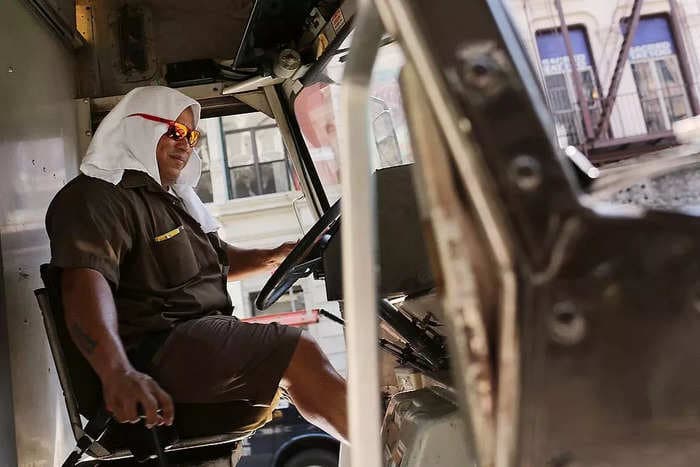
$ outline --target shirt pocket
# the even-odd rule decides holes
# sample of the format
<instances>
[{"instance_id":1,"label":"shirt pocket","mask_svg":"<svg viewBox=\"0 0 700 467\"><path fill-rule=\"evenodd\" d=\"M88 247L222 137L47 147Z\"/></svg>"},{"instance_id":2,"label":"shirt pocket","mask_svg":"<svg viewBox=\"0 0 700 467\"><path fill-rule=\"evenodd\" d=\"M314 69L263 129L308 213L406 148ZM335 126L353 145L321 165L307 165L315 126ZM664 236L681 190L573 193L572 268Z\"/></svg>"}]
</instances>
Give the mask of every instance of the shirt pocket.
<instances>
[{"instance_id":1,"label":"shirt pocket","mask_svg":"<svg viewBox=\"0 0 700 467\"><path fill-rule=\"evenodd\" d=\"M153 241L153 245L154 255L165 278L168 287L176 287L182 285L199 274L199 265L190 241L189 235L187 230L183 225L166 233L156 236Z\"/></svg>"}]
</instances>

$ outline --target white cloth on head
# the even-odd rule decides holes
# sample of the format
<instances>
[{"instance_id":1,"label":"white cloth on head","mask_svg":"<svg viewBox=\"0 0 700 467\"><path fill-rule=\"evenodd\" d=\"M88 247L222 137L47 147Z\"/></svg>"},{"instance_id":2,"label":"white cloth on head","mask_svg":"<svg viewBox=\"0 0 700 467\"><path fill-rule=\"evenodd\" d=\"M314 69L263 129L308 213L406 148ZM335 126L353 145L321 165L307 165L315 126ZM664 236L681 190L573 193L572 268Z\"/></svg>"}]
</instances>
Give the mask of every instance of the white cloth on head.
<instances>
[{"instance_id":1,"label":"white cloth on head","mask_svg":"<svg viewBox=\"0 0 700 467\"><path fill-rule=\"evenodd\" d=\"M121 181L125 170L134 170L144 172L161 185L161 181L156 156L156 148L159 140L167 129L167 124L151 121L138 116L128 117L132 114L143 113L174 121L188 107L192 109L195 128L200 119L200 106L198 102L173 89L161 86L149 86L135 89L126 94L123 98L101 122L89 146L80 168L81 172L89 176L101 179L116 185ZM175 193L181 198L186 209L191 216L198 221L205 232L214 232L221 227L220 223L210 214L194 190L201 176L201 159L194 148L189 159L172 188Z\"/></svg>"}]
</instances>

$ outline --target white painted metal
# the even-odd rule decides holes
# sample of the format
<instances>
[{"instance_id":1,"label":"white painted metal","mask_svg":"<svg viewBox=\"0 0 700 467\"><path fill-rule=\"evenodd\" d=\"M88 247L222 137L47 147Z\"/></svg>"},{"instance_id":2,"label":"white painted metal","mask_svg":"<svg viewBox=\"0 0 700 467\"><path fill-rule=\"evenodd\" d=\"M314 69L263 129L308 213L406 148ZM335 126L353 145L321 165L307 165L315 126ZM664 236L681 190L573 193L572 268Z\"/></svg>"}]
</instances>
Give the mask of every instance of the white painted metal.
<instances>
[{"instance_id":1,"label":"white painted metal","mask_svg":"<svg viewBox=\"0 0 700 467\"><path fill-rule=\"evenodd\" d=\"M340 161L342 177L342 239L343 287L348 357L348 403L350 442L350 459L352 467L380 467L381 461L380 409L377 306L376 279L376 230L374 190L371 182L370 139L367 116L370 78L383 28L373 3L368 0L361 0L356 18L356 26L353 42L344 74L341 101Z\"/></svg>"},{"instance_id":2,"label":"white painted metal","mask_svg":"<svg viewBox=\"0 0 700 467\"><path fill-rule=\"evenodd\" d=\"M74 99L76 86L74 56L39 18L34 15L21 0L2 1L0 20L0 92L2 107L2 122L0 129L0 238L5 296L0 310L6 310L6 316L9 341L12 393L14 416L3 412L8 406L7 393L0 392L0 466L58 466L74 444L40 313L32 290L41 287L38 265L49 260L49 246L44 227L44 215L50 201L66 180L77 174L77 119ZM8 434L14 417L16 445ZM0 372L3 365L0 357Z\"/></svg>"},{"instance_id":3,"label":"white painted metal","mask_svg":"<svg viewBox=\"0 0 700 467\"><path fill-rule=\"evenodd\" d=\"M350 447L343 443L340 445L339 454L338 467L351 467L350 454Z\"/></svg>"},{"instance_id":4,"label":"white painted metal","mask_svg":"<svg viewBox=\"0 0 700 467\"><path fill-rule=\"evenodd\" d=\"M82 99L75 99L74 103L77 117L78 141L77 154L81 159L86 152L92 137L91 99L87 98Z\"/></svg>"},{"instance_id":5,"label":"white painted metal","mask_svg":"<svg viewBox=\"0 0 700 467\"><path fill-rule=\"evenodd\" d=\"M458 409L454 396L451 391L438 387L430 387L396 394L388 405L382 429L382 438L386 446L385 455L391 458L394 464L403 467L477 467L472 445L464 443L466 424Z\"/></svg>"},{"instance_id":6,"label":"white painted metal","mask_svg":"<svg viewBox=\"0 0 700 467\"><path fill-rule=\"evenodd\" d=\"M255 109L263 113L271 118L274 118L272 111L263 90L258 90L242 93L235 94L235 98L249 105Z\"/></svg>"},{"instance_id":7,"label":"white painted metal","mask_svg":"<svg viewBox=\"0 0 700 467\"><path fill-rule=\"evenodd\" d=\"M209 163L209 168L211 179L213 202L219 204L225 203L228 199L227 183L226 181L228 164L225 159L225 155L223 147L222 128L222 121L218 118L213 118L200 121L200 127L202 127L207 135L207 141L210 160Z\"/></svg>"},{"instance_id":8,"label":"white painted metal","mask_svg":"<svg viewBox=\"0 0 700 467\"><path fill-rule=\"evenodd\" d=\"M423 214L433 233L436 264L442 271L443 283L440 293L448 347L452 358L453 385L460 395L461 415L464 421L461 442L474 459L462 458L462 465L474 465L479 451L475 446L476 434L493 436L494 398L492 359L489 355L487 330L484 320L491 309L498 285L491 282L490 265L492 260L486 248L473 248L480 241L460 199L459 189L450 160L450 154L423 88L410 61L404 68L401 75L402 95L410 124L415 161L417 189L423 202ZM385 423L391 416L387 413ZM386 440L388 449L393 449ZM482 460L481 465L489 465Z\"/></svg>"},{"instance_id":9,"label":"white painted metal","mask_svg":"<svg viewBox=\"0 0 700 467\"><path fill-rule=\"evenodd\" d=\"M276 78L272 76L258 76L241 82L225 87L222 92L223 95L227 95L251 91L262 88L266 86L273 86L282 82L283 78Z\"/></svg>"},{"instance_id":10,"label":"white painted metal","mask_svg":"<svg viewBox=\"0 0 700 467\"><path fill-rule=\"evenodd\" d=\"M12 401L12 393L10 363L7 322L7 313L4 287L2 255L0 255L0 420L6 421L0 425L0 439L4 441L0 448L0 464L5 465L12 465L16 463L15 435L14 416ZM0 241L0 251L2 251L2 245Z\"/></svg>"}]
</instances>

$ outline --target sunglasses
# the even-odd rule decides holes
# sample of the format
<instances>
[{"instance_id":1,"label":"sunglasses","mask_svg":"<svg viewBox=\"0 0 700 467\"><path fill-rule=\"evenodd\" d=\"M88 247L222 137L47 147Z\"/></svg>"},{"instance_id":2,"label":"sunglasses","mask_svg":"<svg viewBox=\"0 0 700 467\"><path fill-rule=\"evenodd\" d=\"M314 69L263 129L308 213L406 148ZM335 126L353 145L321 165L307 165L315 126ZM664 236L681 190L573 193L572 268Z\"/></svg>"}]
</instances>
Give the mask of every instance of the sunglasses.
<instances>
[{"instance_id":1,"label":"sunglasses","mask_svg":"<svg viewBox=\"0 0 700 467\"><path fill-rule=\"evenodd\" d=\"M127 116L129 117L138 116L145 119L161 123L167 124L168 128L166 134L169 138L175 141L179 141L186 138L188 143L191 147L195 147L201 135L201 132L197 130L188 128L187 126L182 123L143 113L135 113Z\"/></svg>"}]
</instances>

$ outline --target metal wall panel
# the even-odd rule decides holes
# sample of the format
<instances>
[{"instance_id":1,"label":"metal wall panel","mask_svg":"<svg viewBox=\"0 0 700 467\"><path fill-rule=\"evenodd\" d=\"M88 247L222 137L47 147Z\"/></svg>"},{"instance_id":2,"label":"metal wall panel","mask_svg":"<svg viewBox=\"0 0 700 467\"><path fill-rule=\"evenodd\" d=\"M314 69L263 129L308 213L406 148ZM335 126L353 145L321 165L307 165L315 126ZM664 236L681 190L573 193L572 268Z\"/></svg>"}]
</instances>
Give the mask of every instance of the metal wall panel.
<instances>
[{"instance_id":1,"label":"metal wall panel","mask_svg":"<svg viewBox=\"0 0 700 467\"><path fill-rule=\"evenodd\" d=\"M66 23L72 27L75 27L76 23L75 6L75 0L46 0L50 4Z\"/></svg>"},{"instance_id":2,"label":"metal wall panel","mask_svg":"<svg viewBox=\"0 0 700 467\"><path fill-rule=\"evenodd\" d=\"M47 344L41 316L32 291L40 286L39 265L49 259L48 241L44 227L44 215L49 202L58 189L77 172L76 136L74 56L21 0L3 0L0 10L0 196L0 242L3 269L4 303L0 304L1 321L5 319L9 336L9 358L12 387L12 401L8 400L8 393L0 388L0 413L13 406L16 449L3 437L0 441L0 465L43 466L59 465L73 442L55 370ZM4 418L0 430L11 430L12 417ZM0 348L0 378L4 367L3 354Z\"/></svg>"},{"instance_id":3,"label":"metal wall panel","mask_svg":"<svg viewBox=\"0 0 700 467\"><path fill-rule=\"evenodd\" d=\"M12 390L10 376L10 364L7 323L5 304L5 296L4 285L2 279L2 257L0 254L0 465L12 465L16 464L15 442L12 403ZM0 242L0 251L3 248Z\"/></svg>"}]
</instances>

